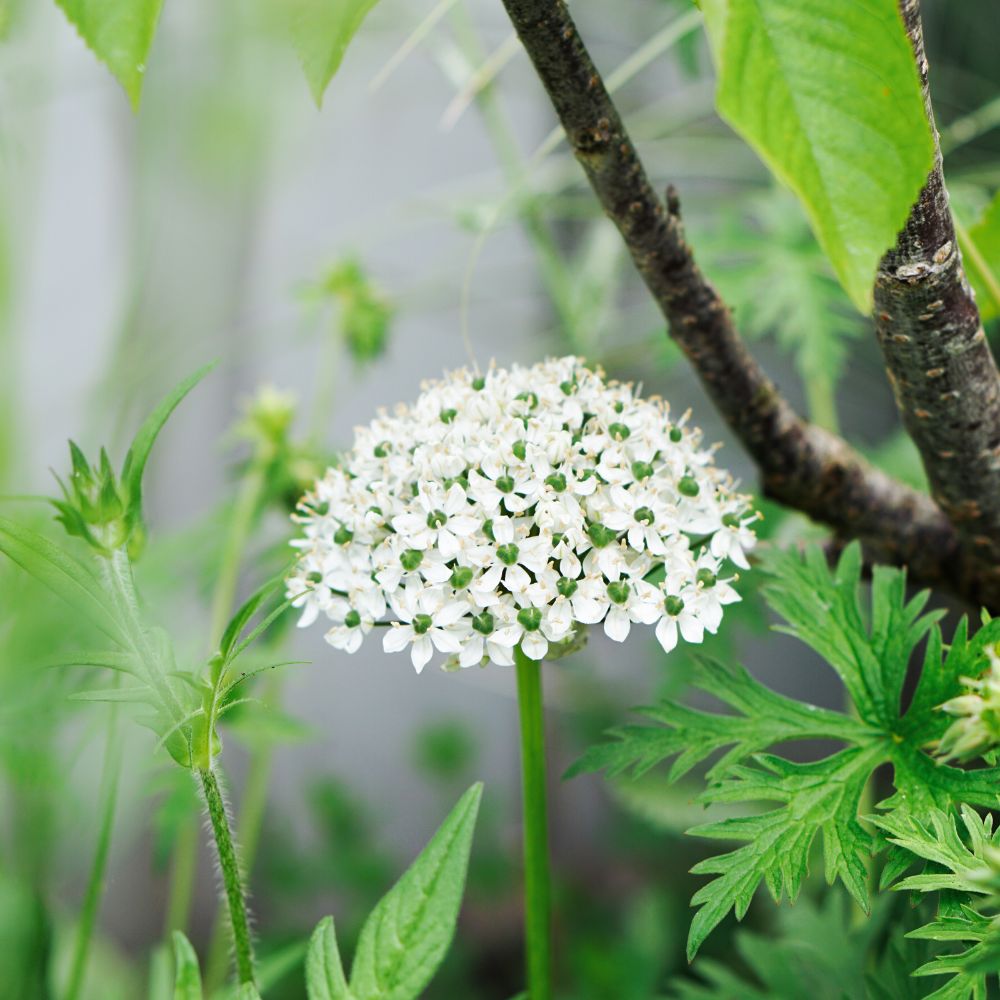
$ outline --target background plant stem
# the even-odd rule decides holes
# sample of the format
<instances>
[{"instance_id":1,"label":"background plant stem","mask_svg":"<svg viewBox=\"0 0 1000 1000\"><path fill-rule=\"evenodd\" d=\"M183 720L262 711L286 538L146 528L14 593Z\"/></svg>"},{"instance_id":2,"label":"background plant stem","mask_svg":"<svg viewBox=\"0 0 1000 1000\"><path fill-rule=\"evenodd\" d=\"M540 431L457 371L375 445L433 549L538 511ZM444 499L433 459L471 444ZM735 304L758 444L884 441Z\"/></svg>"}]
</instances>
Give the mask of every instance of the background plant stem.
<instances>
[{"instance_id":1,"label":"background plant stem","mask_svg":"<svg viewBox=\"0 0 1000 1000\"><path fill-rule=\"evenodd\" d=\"M77 929L70 972L64 1000L77 1000L83 986L94 928L105 885L105 876L113 829L121 767L121 739L117 703L110 707L101 785L101 816L97 842Z\"/></svg>"},{"instance_id":2,"label":"background plant stem","mask_svg":"<svg viewBox=\"0 0 1000 1000\"><path fill-rule=\"evenodd\" d=\"M220 871L229 911L239 983L255 984L254 955L244 895L242 878L225 805L215 772L211 769L204 769L199 772L207 810L217 850Z\"/></svg>"},{"instance_id":3,"label":"background plant stem","mask_svg":"<svg viewBox=\"0 0 1000 1000\"><path fill-rule=\"evenodd\" d=\"M515 653L521 741L525 894L525 926L528 990L529 1000L551 1000L551 894L549 860L541 664L527 657L518 647Z\"/></svg>"}]
</instances>

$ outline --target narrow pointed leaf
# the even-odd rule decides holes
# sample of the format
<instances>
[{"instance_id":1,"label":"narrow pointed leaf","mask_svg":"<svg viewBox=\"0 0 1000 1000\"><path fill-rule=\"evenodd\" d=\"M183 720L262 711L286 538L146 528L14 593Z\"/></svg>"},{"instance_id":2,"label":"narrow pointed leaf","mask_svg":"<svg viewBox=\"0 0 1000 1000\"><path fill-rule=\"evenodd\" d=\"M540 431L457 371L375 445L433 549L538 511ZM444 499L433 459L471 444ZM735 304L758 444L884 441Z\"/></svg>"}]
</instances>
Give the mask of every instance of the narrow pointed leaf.
<instances>
[{"instance_id":1,"label":"narrow pointed leaf","mask_svg":"<svg viewBox=\"0 0 1000 1000\"><path fill-rule=\"evenodd\" d=\"M414 863L372 911L362 929L351 973L350 992L356 1000L415 1000L427 985L445 956L453 938L462 898L472 838L483 787L477 783L466 792Z\"/></svg>"},{"instance_id":2,"label":"narrow pointed leaf","mask_svg":"<svg viewBox=\"0 0 1000 1000\"><path fill-rule=\"evenodd\" d=\"M325 90L341 63L347 48L368 13L379 0L283 0L282 5L288 19L292 40L317 106L321 104Z\"/></svg>"},{"instance_id":3,"label":"narrow pointed leaf","mask_svg":"<svg viewBox=\"0 0 1000 1000\"><path fill-rule=\"evenodd\" d=\"M308 1000L351 1000L351 995L346 982L336 937L333 917L327 916L318 924L311 938L306 959L306 984Z\"/></svg>"},{"instance_id":4,"label":"narrow pointed leaf","mask_svg":"<svg viewBox=\"0 0 1000 1000\"><path fill-rule=\"evenodd\" d=\"M101 583L93 570L55 545L40 533L4 518L0 518L0 550L23 569L38 580L118 644L126 645L126 632L104 596Z\"/></svg>"},{"instance_id":5,"label":"narrow pointed leaf","mask_svg":"<svg viewBox=\"0 0 1000 1000\"><path fill-rule=\"evenodd\" d=\"M87 45L111 71L121 84L134 108L139 105L147 59L162 6L162 0L56 0Z\"/></svg>"},{"instance_id":6,"label":"narrow pointed leaf","mask_svg":"<svg viewBox=\"0 0 1000 1000\"><path fill-rule=\"evenodd\" d=\"M175 973L174 1000L202 1000L202 987L199 967L197 957L192 946L184 934L176 930L173 935L175 962Z\"/></svg>"}]
</instances>

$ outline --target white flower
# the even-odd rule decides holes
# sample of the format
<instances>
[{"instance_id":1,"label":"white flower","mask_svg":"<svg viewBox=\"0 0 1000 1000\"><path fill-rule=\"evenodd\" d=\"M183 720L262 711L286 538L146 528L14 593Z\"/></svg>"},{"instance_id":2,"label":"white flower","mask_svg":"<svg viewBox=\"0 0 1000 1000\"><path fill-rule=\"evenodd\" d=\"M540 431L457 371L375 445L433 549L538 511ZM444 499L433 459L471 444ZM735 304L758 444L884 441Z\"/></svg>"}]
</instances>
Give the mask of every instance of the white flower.
<instances>
[{"instance_id":1,"label":"white flower","mask_svg":"<svg viewBox=\"0 0 1000 1000\"><path fill-rule=\"evenodd\" d=\"M455 656L462 667L487 662L510 665L517 647L538 660L585 625L602 623L607 636L623 642L634 624L655 624L659 642L669 651L681 638L694 643L719 627L724 606L737 598L728 565L746 568L755 516L685 416L673 424L665 401L639 398L630 386L609 382L573 357L476 375L461 370L426 386L415 405L380 414L357 432L353 448L301 501L295 518L301 527L298 564L287 580L287 593L304 627L322 615L332 622L326 639L337 648L353 653L373 628L384 627L383 647L391 652L408 648L418 671L438 652Z\"/></svg>"}]
</instances>

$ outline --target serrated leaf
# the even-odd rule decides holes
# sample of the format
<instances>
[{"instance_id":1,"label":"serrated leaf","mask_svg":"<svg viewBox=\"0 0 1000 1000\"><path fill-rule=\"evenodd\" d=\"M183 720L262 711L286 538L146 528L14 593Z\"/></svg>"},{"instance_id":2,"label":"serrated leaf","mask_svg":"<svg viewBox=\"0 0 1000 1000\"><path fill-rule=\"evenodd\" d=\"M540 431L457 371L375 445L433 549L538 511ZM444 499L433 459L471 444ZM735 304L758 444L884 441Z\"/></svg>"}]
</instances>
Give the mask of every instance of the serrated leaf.
<instances>
[{"instance_id":1,"label":"serrated leaf","mask_svg":"<svg viewBox=\"0 0 1000 1000\"><path fill-rule=\"evenodd\" d=\"M121 483L129 503L129 518L135 522L141 521L142 509L142 480L149 455L158 436L169 417L184 398L215 366L213 361L181 381L158 405L139 428L132 442L123 465Z\"/></svg>"},{"instance_id":2,"label":"serrated leaf","mask_svg":"<svg viewBox=\"0 0 1000 1000\"><path fill-rule=\"evenodd\" d=\"M175 966L174 1000L202 1000L202 985L198 961L195 951L186 936L181 931L174 931L172 936L174 948Z\"/></svg>"},{"instance_id":3,"label":"serrated leaf","mask_svg":"<svg viewBox=\"0 0 1000 1000\"><path fill-rule=\"evenodd\" d=\"M308 1000L352 1000L344 974L332 916L327 916L316 927L311 938L306 959L306 984Z\"/></svg>"},{"instance_id":4,"label":"serrated leaf","mask_svg":"<svg viewBox=\"0 0 1000 1000\"><path fill-rule=\"evenodd\" d=\"M465 793L413 864L376 906L363 926L351 972L350 993L357 1000L415 1000L430 981L446 954L453 938L462 898L472 839L482 793L482 784L475 784Z\"/></svg>"},{"instance_id":5,"label":"serrated leaf","mask_svg":"<svg viewBox=\"0 0 1000 1000\"><path fill-rule=\"evenodd\" d=\"M322 104L323 95L330 81L340 66L348 46L368 13L379 0L280 0L289 24L292 40L313 96L318 106Z\"/></svg>"},{"instance_id":6,"label":"serrated leaf","mask_svg":"<svg viewBox=\"0 0 1000 1000\"><path fill-rule=\"evenodd\" d=\"M133 107L137 108L140 100L146 64L162 6L162 0L55 0L91 50L108 67L124 89Z\"/></svg>"},{"instance_id":7,"label":"serrated leaf","mask_svg":"<svg viewBox=\"0 0 1000 1000\"><path fill-rule=\"evenodd\" d=\"M706 22L718 66L717 106L721 116L755 148L773 172L797 194L842 284L859 311L870 312L877 263L894 242L933 165L933 145L912 50L895 0L854 0L831 8L827 0L713 0L705 6Z\"/></svg>"}]
</instances>

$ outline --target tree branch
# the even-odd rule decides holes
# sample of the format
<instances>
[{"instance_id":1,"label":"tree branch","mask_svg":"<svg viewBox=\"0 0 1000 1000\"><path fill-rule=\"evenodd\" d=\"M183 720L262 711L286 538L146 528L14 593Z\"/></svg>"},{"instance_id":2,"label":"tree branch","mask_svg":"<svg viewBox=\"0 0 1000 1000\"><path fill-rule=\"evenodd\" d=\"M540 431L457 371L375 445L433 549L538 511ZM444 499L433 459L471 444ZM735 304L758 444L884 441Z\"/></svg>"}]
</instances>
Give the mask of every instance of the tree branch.
<instances>
[{"instance_id":1,"label":"tree branch","mask_svg":"<svg viewBox=\"0 0 1000 1000\"><path fill-rule=\"evenodd\" d=\"M957 590L962 576L955 559L958 539L954 528L934 501L876 469L840 438L801 419L753 359L735 329L730 312L698 268L685 240L677 192L668 189L665 206L656 195L618 112L562 0L502 0L543 84L573 149L605 211L619 229L636 266L667 321L669 332L691 361L709 396L759 467L763 494L832 527L839 535L863 540L872 559L909 565L915 579Z\"/></svg>"},{"instance_id":2,"label":"tree branch","mask_svg":"<svg viewBox=\"0 0 1000 1000\"><path fill-rule=\"evenodd\" d=\"M1000 604L1000 376L987 342L975 300L964 273L942 172L942 160L932 109L918 0L900 0L900 9L913 47L922 82L928 119L935 138L935 166L894 247L881 260L875 284L875 328L904 425L918 447L935 499L956 527L965 565L962 589L979 595L983 603Z\"/></svg>"}]
</instances>

